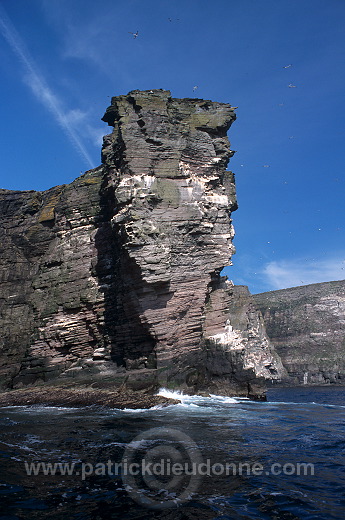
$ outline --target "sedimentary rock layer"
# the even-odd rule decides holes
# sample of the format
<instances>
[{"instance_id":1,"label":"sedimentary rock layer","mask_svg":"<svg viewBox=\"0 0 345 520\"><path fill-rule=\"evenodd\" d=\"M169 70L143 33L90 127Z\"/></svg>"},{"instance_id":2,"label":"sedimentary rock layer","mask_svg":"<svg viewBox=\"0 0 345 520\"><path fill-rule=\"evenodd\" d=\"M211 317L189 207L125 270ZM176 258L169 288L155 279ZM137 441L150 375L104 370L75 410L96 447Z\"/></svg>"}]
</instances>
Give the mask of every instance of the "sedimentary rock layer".
<instances>
[{"instance_id":1,"label":"sedimentary rock layer","mask_svg":"<svg viewBox=\"0 0 345 520\"><path fill-rule=\"evenodd\" d=\"M276 348L290 377L290 384L326 384L330 383L345 384L345 281L334 281L297 287L253 295L253 299L263 315L268 335Z\"/></svg>"},{"instance_id":2,"label":"sedimentary rock layer","mask_svg":"<svg viewBox=\"0 0 345 520\"><path fill-rule=\"evenodd\" d=\"M3 386L11 386L21 383L26 384L39 380L47 380L71 369L75 372L81 370L77 363L78 359L97 358L97 350L104 345L102 326L104 310L103 298L95 274L95 267L97 263L97 253L95 238L100 207L99 192L102 180L101 170L97 169L79 178L69 185L59 186L45 192L26 192L0 191L1 236L0 274L1 278L0 312L1 380Z\"/></svg>"},{"instance_id":3,"label":"sedimentary rock layer","mask_svg":"<svg viewBox=\"0 0 345 520\"><path fill-rule=\"evenodd\" d=\"M98 374L114 383L128 379L128 384L137 387L162 384L199 391L216 389L225 393L261 393L252 388L268 379L281 377L282 368L265 335L259 317L251 307L249 294L236 306L236 289L219 275L222 268L229 263L233 251L230 213L237 207L233 174L225 169L232 154L226 132L236 117L230 105L197 99L172 99L169 91L134 91L113 99L103 118L114 130L104 138L101 166L84 174L72 183L43 192L0 192L2 228L2 266L1 328L3 377L6 384L16 386L59 376L89 380ZM234 317L238 310L244 319Z\"/></svg>"}]
</instances>

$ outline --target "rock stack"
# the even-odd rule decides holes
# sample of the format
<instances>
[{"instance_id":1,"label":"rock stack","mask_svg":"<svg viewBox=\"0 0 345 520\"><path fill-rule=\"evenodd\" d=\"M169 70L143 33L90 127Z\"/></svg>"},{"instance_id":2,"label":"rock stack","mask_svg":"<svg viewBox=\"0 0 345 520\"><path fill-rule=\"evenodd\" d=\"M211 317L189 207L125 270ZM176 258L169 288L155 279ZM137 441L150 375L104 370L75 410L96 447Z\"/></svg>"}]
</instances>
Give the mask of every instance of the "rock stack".
<instances>
[{"instance_id":1,"label":"rock stack","mask_svg":"<svg viewBox=\"0 0 345 520\"><path fill-rule=\"evenodd\" d=\"M249 293L243 288L237 288L219 274L234 252L230 214L237 206L233 173L225 169L232 154L226 132L236 117L231 105L196 99L174 99L168 90L131 91L127 96L114 97L103 118L114 130L104 138L101 166L84 174L69 185L59 186L45 192L22 192L0 191L0 212L2 223L1 288L1 358L4 386L16 386L59 378L76 381L101 380L116 385L126 377L127 384L135 388L166 386L189 391L261 396L266 381L280 379L284 370L265 333L261 316L255 309Z\"/></svg>"}]
</instances>

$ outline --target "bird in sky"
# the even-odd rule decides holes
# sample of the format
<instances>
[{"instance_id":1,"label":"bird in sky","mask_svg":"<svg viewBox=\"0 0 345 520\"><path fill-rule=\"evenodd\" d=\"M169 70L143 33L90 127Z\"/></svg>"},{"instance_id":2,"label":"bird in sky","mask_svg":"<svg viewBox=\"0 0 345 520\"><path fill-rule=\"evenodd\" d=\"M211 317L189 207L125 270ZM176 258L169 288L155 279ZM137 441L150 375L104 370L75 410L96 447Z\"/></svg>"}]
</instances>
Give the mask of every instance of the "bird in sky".
<instances>
[{"instance_id":1,"label":"bird in sky","mask_svg":"<svg viewBox=\"0 0 345 520\"><path fill-rule=\"evenodd\" d=\"M289 64L283 67L284 68L286 69L291 67L292 65L293 64Z\"/></svg>"},{"instance_id":2,"label":"bird in sky","mask_svg":"<svg viewBox=\"0 0 345 520\"><path fill-rule=\"evenodd\" d=\"M296 86L292 84L289 84L288 87L291 88L296 88Z\"/></svg>"},{"instance_id":3,"label":"bird in sky","mask_svg":"<svg viewBox=\"0 0 345 520\"><path fill-rule=\"evenodd\" d=\"M198 88L198 86L194 86L193 88L193 92L195 92Z\"/></svg>"},{"instance_id":4,"label":"bird in sky","mask_svg":"<svg viewBox=\"0 0 345 520\"><path fill-rule=\"evenodd\" d=\"M137 31L134 33L129 31L129 34L132 34L135 40L138 36L138 31Z\"/></svg>"}]
</instances>

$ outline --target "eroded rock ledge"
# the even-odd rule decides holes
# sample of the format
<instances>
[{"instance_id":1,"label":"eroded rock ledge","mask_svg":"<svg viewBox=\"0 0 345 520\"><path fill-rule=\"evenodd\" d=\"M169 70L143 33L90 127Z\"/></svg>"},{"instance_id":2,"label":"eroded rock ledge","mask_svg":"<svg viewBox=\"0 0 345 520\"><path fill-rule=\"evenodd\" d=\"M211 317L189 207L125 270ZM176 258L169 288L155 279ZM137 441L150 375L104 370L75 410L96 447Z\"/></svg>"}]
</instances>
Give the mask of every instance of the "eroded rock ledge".
<instances>
[{"instance_id":1,"label":"eroded rock ledge","mask_svg":"<svg viewBox=\"0 0 345 520\"><path fill-rule=\"evenodd\" d=\"M102 389L96 389L92 387L82 387L78 386L73 388L43 385L37 385L14 390L5 391L0 393L0 407L41 405L48 406L80 407L91 406L99 406L108 408L127 409L140 409L156 407L163 407L180 403L180 401L175 399L166 398L162 396L149 394L143 391L128 391L120 388L116 390Z\"/></svg>"},{"instance_id":2,"label":"eroded rock ledge","mask_svg":"<svg viewBox=\"0 0 345 520\"><path fill-rule=\"evenodd\" d=\"M120 386L125 379L129 388L166 386L194 392L205 392L261 396L265 381L280 378L284 372L279 358L271 347L265 334L262 319L253 307L249 292L237 288L220 276L221 269L228 264L233 251L230 213L237 208L233 174L226 169L231 154L227 131L236 117L231 105L196 99L172 99L169 90L134 91L113 99L103 118L114 130L104 138L101 166L84 174L69 185L59 186L45 192L22 192L0 191L0 212L2 223L1 288L1 357L3 386L13 387L56 378L72 378L81 382L99 378Z\"/></svg>"}]
</instances>

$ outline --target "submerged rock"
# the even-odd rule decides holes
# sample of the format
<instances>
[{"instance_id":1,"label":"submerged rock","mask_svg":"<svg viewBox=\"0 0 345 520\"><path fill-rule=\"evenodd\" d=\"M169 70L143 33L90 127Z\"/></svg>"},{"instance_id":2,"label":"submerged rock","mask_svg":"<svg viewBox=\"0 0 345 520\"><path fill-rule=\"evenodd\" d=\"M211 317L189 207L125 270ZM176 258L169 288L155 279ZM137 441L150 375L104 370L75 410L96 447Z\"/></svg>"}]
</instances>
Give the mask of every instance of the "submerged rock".
<instances>
[{"instance_id":1,"label":"submerged rock","mask_svg":"<svg viewBox=\"0 0 345 520\"><path fill-rule=\"evenodd\" d=\"M285 372L265 333L262 320L252 305L250 295L219 276L223 267L229 264L234 248L232 244L233 230L229 214L237 208L234 177L226 168L231 154L227 131L236 117L231 105L196 99L173 99L168 90L132 91L128 95L114 97L103 118L114 130L104 138L101 166L84 174L72 183L43 192L0 192L0 210L3 232L1 320L2 376L5 386L17 386L59 378L89 382L98 379L118 386L127 373L127 387L134 389L163 386L198 392L217 391L224 394L261 396L266 380L279 379Z\"/></svg>"}]
</instances>

